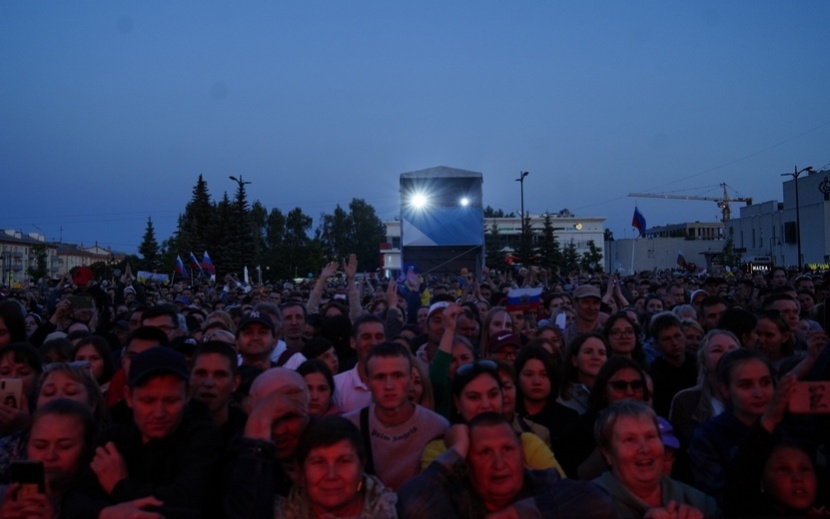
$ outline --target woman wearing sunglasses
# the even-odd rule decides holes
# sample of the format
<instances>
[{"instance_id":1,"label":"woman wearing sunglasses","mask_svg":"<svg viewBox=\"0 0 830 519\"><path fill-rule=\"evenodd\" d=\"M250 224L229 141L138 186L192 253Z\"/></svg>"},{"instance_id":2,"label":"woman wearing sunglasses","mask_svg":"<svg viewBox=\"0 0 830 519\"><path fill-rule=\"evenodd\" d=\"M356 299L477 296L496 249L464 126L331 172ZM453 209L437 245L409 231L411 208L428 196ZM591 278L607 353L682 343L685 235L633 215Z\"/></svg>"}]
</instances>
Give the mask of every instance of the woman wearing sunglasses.
<instances>
[{"instance_id":1,"label":"woman wearing sunglasses","mask_svg":"<svg viewBox=\"0 0 830 519\"><path fill-rule=\"evenodd\" d=\"M488 412L503 413L504 409L502 384L496 362L489 360L481 360L459 366L452 383L453 405L452 422L459 424L465 424L481 413ZM565 474L552 452L539 437L532 433L526 432L521 435L525 466L534 470L556 469L563 477ZM443 439L438 439L429 443L424 449L421 459L421 466L424 470L436 457L447 449Z\"/></svg>"},{"instance_id":2,"label":"woman wearing sunglasses","mask_svg":"<svg viewBox=\"0 0 830 519\"><path fill-rule=\"evenodd\" d=\"M603 458L597 447L593 433L594 423L601 412L612 404L619 401L630 400L648 403L650 395L647 385L647 375L635 360L623 357L611 357L604 364L597 375L589 401L589 409L587 413L579 417L579 428L581 432L574 441L572 454L578 461L577 473L580 479L593 479L599 476L607 467Z\"/></svg>"}]
</instances>

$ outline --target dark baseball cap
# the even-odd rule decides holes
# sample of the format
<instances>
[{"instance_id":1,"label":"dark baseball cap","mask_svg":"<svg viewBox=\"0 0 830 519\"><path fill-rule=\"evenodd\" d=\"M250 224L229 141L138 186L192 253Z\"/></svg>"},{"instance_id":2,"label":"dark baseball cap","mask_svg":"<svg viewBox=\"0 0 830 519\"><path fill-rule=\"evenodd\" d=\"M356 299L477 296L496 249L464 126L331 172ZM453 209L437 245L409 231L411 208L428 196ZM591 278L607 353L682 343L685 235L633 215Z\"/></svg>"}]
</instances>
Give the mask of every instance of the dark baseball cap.
<instances>
[{"instance_id":1,"label":"dark baseball cap","mask_svg":"<svg viewBox=\"0 0 830 519\"><path fill-rule=\"evenodd\" d=\"M494 334L490 336L489 349L490 352L496 352L507 346L511 346L517 348L521 348L521 339L517 334L507 331L502 331L502 332Z\"/></svg>"},{"instance_id":2,"label":"dark baseball cap","mask_svg":"<svg viewBox=\"0 0 830 519\"><path fill-rule=\"evenodd\" d=\"M153 376L168 374L173 375L187 382L190 377L186 359L182 354L169 347L160 346L151 348L135 356L130 363L128 386L134 388Z\"/></svg>"},{"instance_id":3,"label":"dark baseball cap","mask_svg":"<svg viewBox=\"0 0 830 519\"><path fill-rule=\"evenodd\" d=\"M275 332L275 325L269 316L263 312L261 312L254 310L247 314L240 322L237 328L237 336L247 326L252 323L258 323L268 328L272 333Z\"/></svg>"}]
</instances>

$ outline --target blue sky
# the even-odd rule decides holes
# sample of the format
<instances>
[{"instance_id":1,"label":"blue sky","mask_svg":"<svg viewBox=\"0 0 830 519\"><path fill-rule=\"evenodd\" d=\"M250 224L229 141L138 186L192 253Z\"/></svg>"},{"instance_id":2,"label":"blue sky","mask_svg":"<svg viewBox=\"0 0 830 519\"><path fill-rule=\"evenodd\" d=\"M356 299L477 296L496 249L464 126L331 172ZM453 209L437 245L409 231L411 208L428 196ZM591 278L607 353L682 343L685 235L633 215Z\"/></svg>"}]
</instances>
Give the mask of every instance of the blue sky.
<instances>
[{"instance_id":1,"label":"blue sky","mask_svg":"<svg viewBox=\"0 0 830 519\"><path fill-rule=\"evenodd\" d=\"M356 197L366 199L385 220L398 214L398 174L439 165L483 172L485 203L511 212L519 209L519 171L531 171L525 182L525 207L533 214L567 208L579 216L603 216L616 237L632 236L631 217L636 202L650 226L689 220L712 221L720 217L716 204L627 198L629 191L718 196L721 181L731 185L736 196L781 200L781 176L796 166L830 167L830 40L826 36L830 7L827 1L467 2L311 1L295 2L31 2L10 0L0 3L0 169L5 196L0 209L0 227L43 233L50 239L108 245L134 253L150 215L160 240L170 235L200 173L215 198L235 189L227 175L244 175L251 198L286 212L297 206L315 218Z\"/></svg>"}]
</instances>

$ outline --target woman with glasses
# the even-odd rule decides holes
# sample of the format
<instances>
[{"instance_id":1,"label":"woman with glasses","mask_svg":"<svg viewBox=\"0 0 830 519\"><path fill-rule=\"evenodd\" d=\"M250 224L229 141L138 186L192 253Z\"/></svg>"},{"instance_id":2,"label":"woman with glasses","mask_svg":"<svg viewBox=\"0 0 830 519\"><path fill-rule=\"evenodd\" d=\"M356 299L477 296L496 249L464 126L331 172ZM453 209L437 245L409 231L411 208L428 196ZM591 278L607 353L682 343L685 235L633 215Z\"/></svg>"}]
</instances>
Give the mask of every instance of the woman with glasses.
<instances>
[{"instance_id":1,"label":"woman with glasses","mask_svg":"<svg viewBox=\"0 0 830 519\"><path fill-rule=\"evenodd\" d=\"M594 387L589 400L589 411L580 417L579 426L580 431L572 445L572 454L578 461L577 473L580 479L593 479L599 476L607 467L596 445L593 430L594 424L600 413L610 405L619 401L630 400L648 403L650 396L647 384L647 376L644 370L633 360L625 357L611 357L601 368L594 383Z\"/></svg>"},{"instance_id":2,"label":"woman with glasses","mask_svg":"<svg viewBox=\"0 0 830 519\"><path fill-rule=\"evenodd\" d=\"M497 364L491 360L480 360L460 366L457 370L452 384L453 406L453 423L466 424L476 416L485 412L504 413L503 390ZM539 437L529 432L520 434L522 443L525 466L535 470L556 469L562 476L566 475L551 451ZM421 466L424 470L436 457L447 449L443 439L437 439L426 445L421 457Z\"/></svg>"},{"instance_id":3,"label":"woman with glasses","mask_svg":"<svg viewBox=\"0 0 830 519\"><path fill-rule=\"evenodd\" d=\"M612 315L607 319L602 331L609 348L609 357L613 356L629 358L637 362L640 366L645 367L645 356L642 345L639 325L625 310Z\"/></svg>"}]
</instances>

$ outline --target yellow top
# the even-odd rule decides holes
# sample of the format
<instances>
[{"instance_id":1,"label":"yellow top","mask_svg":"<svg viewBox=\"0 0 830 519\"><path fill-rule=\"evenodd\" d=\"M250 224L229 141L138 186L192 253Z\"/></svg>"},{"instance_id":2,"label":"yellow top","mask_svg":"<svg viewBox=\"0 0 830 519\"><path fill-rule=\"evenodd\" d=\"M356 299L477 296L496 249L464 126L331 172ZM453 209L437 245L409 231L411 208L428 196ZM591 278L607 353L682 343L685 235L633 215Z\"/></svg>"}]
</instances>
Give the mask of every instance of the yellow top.
<instances>
[{"instance_id":1,"label":"yellow top","mask_svg":"<svg viewBox=\"0 0 830 519\"><path fill-rule=\"evenodd\" d=\"M556 469L562 478L566 477L565 473L556 459L554 454L551 450L539 437L532 433L527 432L523 432L520 436L522 444L524 459L524 463L527 468L534 470ZM443 439L436 439L427 444L421 454L421 470L423 470L436 458L447 449Z\"/></svg>"}]
</instances>

